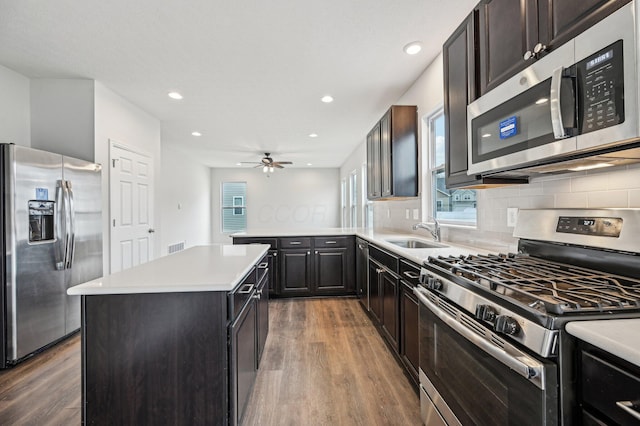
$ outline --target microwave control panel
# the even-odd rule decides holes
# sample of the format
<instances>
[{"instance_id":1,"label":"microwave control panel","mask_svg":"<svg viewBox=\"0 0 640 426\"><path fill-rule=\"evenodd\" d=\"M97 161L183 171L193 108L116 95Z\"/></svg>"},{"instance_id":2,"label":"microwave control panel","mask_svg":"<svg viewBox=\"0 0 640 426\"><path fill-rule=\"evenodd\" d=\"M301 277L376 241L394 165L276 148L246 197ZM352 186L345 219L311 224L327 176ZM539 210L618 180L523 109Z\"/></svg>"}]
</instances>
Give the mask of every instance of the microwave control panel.
<instances>
[{"instance_id":1,"label":"microwave control panel","mask_svg":"<svg viewBox=\"0 0 640 426\"><path fill-rule=\"evenodd\" d=\"M560 216L557 223L556 232L563 233L608 237L612 237L619 238L623 222L622 218L600 217L580 217Z\"/></svg>"},{"instance_id":2,"label":"microwave control panel","mask_svg":"<svg viewBox=\"0 0 640 426\"><path fill-rule=\"evenodd\" d=\"M578 77L578 90L580 94L579 98L580 133L582 134L617 125L624 121L624 83L622 39L575 64Z\"/></svg>"}]
</instances>

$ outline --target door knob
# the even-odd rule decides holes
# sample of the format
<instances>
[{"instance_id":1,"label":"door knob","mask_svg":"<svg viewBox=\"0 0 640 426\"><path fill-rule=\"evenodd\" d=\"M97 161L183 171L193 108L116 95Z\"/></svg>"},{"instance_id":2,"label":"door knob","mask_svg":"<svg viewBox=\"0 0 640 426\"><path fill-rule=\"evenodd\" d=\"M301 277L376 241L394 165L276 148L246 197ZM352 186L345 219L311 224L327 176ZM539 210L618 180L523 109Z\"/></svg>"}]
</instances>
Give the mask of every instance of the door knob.
<instances>
[{"instance_id":1,"label":"door knob","mask_svg":"<svg viewBox=\"0 0 640 426\"><path fill-rule=\"evenodd\" d=\"M148 230L148 233L155 233L155 229L151 228Z\"/></svg>"}]
</instances>

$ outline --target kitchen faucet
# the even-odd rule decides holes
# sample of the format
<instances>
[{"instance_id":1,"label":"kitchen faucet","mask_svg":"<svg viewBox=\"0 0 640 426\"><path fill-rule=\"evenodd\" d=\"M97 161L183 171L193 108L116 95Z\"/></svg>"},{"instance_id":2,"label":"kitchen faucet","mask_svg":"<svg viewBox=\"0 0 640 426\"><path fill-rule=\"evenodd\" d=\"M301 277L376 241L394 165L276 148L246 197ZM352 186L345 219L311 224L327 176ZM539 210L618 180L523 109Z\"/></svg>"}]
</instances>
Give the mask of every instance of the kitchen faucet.
<instances>
[{"instance_id":1,"label":"kitchen faucet","mask_svg":"<svg viewBox=\"0 0 640 426\"><path fill-rule=\"evenodd\" d=\"M440 226L438 221L435 217L430 217L434 224L433 226L425 222L421 222L414 225L412 227L413 230L417 230L419 228L425 229L430 232L435 241L441 242L441 235Z\"/></svg>"}]
</instances>

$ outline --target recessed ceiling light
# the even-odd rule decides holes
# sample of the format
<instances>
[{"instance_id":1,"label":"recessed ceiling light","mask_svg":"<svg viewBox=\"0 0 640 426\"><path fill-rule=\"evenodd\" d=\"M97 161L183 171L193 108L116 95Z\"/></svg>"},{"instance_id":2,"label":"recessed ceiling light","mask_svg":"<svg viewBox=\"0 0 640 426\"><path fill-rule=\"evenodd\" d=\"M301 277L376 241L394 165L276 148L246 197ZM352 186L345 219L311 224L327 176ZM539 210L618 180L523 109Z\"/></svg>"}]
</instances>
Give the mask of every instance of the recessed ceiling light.
<instances>
[{"instance_id":1,"label":"recessed ceiling light","mask_svg":"<svg viewBox=\"0 0 640 426\"><path fill-rule=\"evenodd\" d=\"M422 43L418 41L414 41L404 46L403 51L404 49L404 52L410 55L414 55L420 52L422 48Z\"/></svg>"},{"instance_id":2,"label":"recessed ceiling light","mask_svg":"<svg viewBox=\"0 0 640 426\"><path fill-rule=\"evenodd\" d=\"M236 166L240 166L243 164L239 163L236 163Z\"/></svg>"},{"instance_id":3,"label":"recessed ceiling light","mask_svg":"<svg viewBox=\"0 0 640 426\"><path fill-rule=\"evenodd\" d=\"M326 95L321 98L321 101L325 103L329 103L333 102L334 98L333 97L329 95Z\"/></svg>"},{"instance_id":4,"label":"recessed ceiling light","mask_svg":"<svg viewBox=\"0 0 640 426\"><path fill-rule=\"evenodd\" d=\"M198 137L203 135L199 132L197 131L195 131L191 133L193 134L191 135Z\"/></svg>"},{"instance_id":5,"label":"recessed ceiling light","mask_svg":"<svg viewBox=\"0 0 640 426\"><path fill-rule=\"evenodd\" d=\"M183 97L180 93L176 92L169 92L168 95L171 98L176 100L180 100L184 98Z\"/></svg>"},{"instance_id":6,"label":"recessed ceiling light","mask_svg":"<svg viewBox=\"0 0 640 426\"><path fill-rule=\"evenodd\" d=\"M318 134L314 133L313 133L309 134L310 139L311 138L315 138L318 137Z\"/></svg>"},{"instance_id":7,"label":"recessed ceiling light","mask_svg":"<svg viewBox=\"0 0 640 426\"><path fill-rule=\"evenodd\" d=\"M307 166L312 166L312 163L307 163Z\"/></svg>"}]
</instances>

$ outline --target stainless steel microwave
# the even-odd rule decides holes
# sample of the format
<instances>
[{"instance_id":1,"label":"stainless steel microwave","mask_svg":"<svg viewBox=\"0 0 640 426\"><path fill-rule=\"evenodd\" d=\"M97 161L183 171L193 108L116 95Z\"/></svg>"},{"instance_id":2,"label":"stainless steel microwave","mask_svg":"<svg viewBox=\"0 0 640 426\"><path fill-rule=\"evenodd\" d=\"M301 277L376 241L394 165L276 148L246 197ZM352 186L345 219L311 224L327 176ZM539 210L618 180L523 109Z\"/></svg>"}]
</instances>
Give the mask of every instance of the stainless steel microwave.
<instances>
[{"instance_id":1,"label":"stainless steel microwave","mask_svg":"<svg viewBox=\"0 0 640 426\"><path fill-rule=\"evenodd\" d=\"M572 154L595 151L599 149L624 144L639 138L638 73L637 14L640 8L636 6L637 0L623 7L567 43L560 46L515 76L468 105L468 173L486 175L564 159Z\"/></svg>"}]
</instances>

